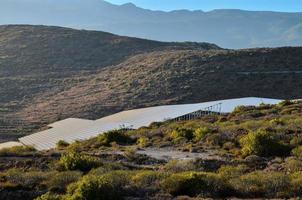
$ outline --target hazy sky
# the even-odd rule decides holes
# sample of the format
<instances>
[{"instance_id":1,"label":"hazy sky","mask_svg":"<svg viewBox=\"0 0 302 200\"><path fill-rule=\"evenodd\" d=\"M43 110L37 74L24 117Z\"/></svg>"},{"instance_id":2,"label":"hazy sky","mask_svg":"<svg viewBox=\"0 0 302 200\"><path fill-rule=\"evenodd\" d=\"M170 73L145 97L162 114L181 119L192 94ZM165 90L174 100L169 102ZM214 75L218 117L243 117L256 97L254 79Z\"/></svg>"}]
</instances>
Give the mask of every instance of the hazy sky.
<instances>
[{"instance_id":1,"label":"hazy sky","mask_svg":"<svg viewBox=\"0 0 302 200\"><path fill-rule=\"evenodd\" d=\"M260 10L273 11L296 12L302 12L302 0L106 0L115 4L121 4L131 2L137 5L137 6L154 10L166 10L166 11L178 9L203 10L207 11L215 9L228 8L240 9L249 10Z\"/></svg>"}]
</instances>

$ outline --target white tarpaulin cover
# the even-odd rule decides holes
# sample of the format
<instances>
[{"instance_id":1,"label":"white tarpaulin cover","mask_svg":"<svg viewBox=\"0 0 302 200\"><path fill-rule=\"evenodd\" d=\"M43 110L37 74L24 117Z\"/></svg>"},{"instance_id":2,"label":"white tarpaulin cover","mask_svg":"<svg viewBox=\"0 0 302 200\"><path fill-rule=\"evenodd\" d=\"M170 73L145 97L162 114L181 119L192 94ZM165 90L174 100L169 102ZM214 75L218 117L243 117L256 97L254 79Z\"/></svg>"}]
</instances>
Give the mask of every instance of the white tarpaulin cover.
<instances>
[{"instance_id":1,"label":"white tarpaulin cover","mask_svg":"<svg viewBox=\"0 0 302 200\"><path fill-rule=\"evenodd\" d=\"M110 130L119 129L125 127L130 127L136 129L143 126L147 126L154 122L159 122L178 117L198 110L202 110L211 106L221 103L221 112L224 113L232 112L237 106L256 106L262 103L269 104L277 104L282 100L250 97L248 98L244 98L224 100L201 103L194 104L172 105L152 107L125 111L99 119L94 121L78 119L68 119L54 123L49 125L50 129L27 136L19 139L23 144L32 146L39 150L53 149L58 141L63 140L69 143L79 140L85 140Z\"/></svg>"},{"instance_id":2,"label":"white tarpaulin cover","mask_svg":"<svg viewBox=\"0 0 302 200\"><path fill-rule=\"evenodd\" d=\"M1 143L0 145L0 149L9 148L19 146L25 146L23 144L19 142L12 141L10 142Z\"/></svg>"}]
</instances>

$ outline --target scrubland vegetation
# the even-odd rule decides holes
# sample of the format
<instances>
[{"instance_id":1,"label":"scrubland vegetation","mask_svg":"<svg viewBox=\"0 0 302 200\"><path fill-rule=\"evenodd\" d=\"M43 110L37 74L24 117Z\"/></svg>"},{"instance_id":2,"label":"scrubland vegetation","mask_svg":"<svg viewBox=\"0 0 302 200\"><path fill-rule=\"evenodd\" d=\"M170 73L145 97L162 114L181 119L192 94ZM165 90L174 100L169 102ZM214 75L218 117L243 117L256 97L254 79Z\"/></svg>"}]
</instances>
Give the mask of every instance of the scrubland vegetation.
<instances>
[{"instance_id":1,"label":"scrubland vegetation","mask_svg":"<svg viewBox=\"0 0 302 200\"><path fill-rule=\"evenodd\" d=\"M33 152L29 148L26 155L32 154L31 160L40 157L44 159L54 158L44 167L30 164L10 167L1 171L0 178L0 199L14 199L18 197L25 199L52 200L133 199L147 199L234 198L298 198L302 196L302 102L295 102L285 101L277 105L261 105L257 107L238 107L234 112L227 115L210 115L197 120L178 122L171 121L160 123L153 123L148 127L143 127L137 130L121 130L111 131L90 140L68 144L63 141L58 142L57 149L46 152ZM176 160L171 159L161 160L142 154L141 151L146 151L153 149L183 152L190 152L195 155L201 155L193 159L187 158ZM12 149L1 153L1 159L8 159L12 156L24 156L24 152L16 151ZM205 152L215 152L216 157L207 158L200 156Z\"/></svg>"}]
</instances>

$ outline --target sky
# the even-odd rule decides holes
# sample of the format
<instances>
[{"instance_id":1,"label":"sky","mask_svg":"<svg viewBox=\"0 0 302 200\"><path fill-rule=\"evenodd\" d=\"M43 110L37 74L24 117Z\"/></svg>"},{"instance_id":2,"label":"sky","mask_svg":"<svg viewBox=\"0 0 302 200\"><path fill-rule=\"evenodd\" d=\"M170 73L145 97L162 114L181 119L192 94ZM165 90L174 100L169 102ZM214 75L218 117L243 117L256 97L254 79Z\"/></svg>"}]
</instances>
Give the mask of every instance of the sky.
<instances>
[{"instance_id":1,"label":"sky","mask_svg":"<svg viewBox=\"0 0 302 200\"><path fill-rule=\"evenodd\" d=\"M153 10L162 10L167 11L183 9L209 11L215 9L240 9L247 10L266 11L270 11L293 12L302 12L302 0L106 0L109 2L116 4L133 3L139 7L145 8Z\"/></svg>"}]
</instances>

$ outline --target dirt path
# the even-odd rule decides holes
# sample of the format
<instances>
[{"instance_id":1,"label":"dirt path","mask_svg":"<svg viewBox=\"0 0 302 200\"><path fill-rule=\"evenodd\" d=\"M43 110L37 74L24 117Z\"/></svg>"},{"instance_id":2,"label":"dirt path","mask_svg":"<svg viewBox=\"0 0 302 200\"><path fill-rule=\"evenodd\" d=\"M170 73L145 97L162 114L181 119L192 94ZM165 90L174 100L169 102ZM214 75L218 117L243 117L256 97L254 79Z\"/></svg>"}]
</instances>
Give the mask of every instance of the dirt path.
<instances>
[{"instance_id":1,"label":"dirt path","mask_svg":"<svg viewBox=\"0 0 302 200\"><path fill-rule=\"evenodd\" d=\"M222 158L215 153L218 153L214 150L207 150L203 152L199 153L188 152L184 152L169 148L148 148L143 150L139 150L135 153L142 154L143 154L155 159L162 160L166 160L166 161L175 159L178 160L186 160L203 159L214 159L221 160Z\"/></svg>"}]
</instances>

